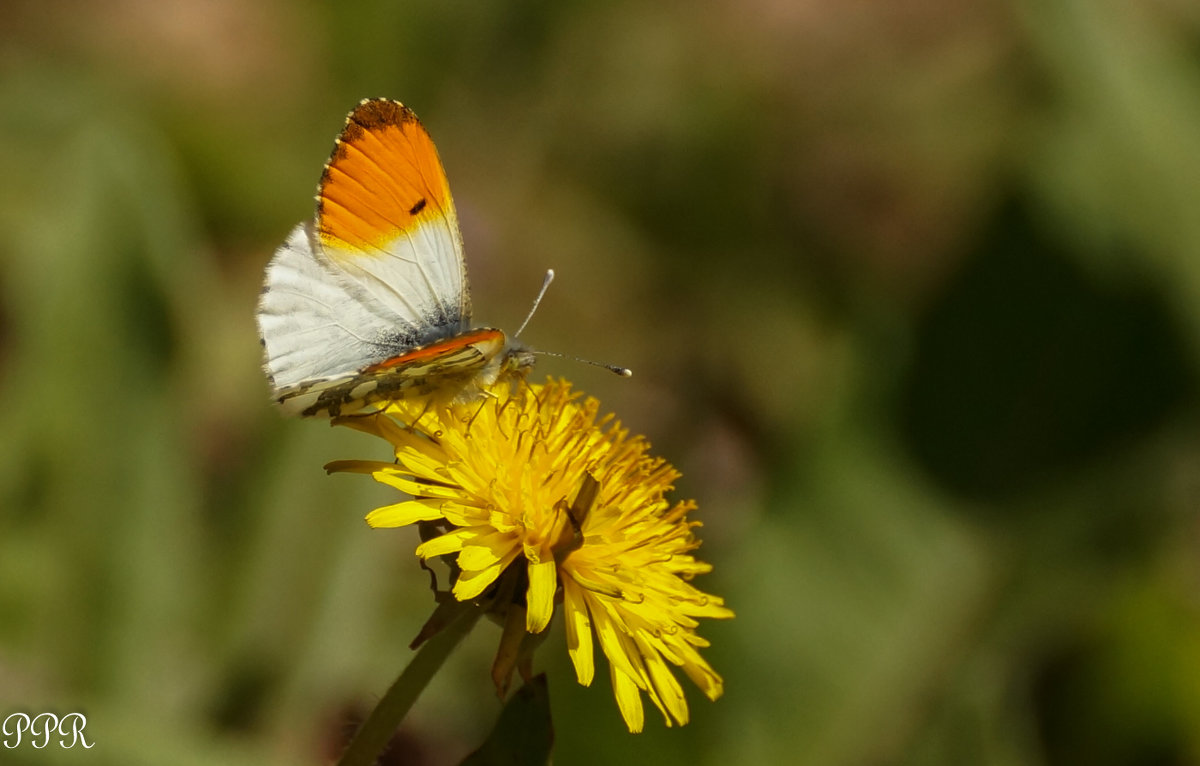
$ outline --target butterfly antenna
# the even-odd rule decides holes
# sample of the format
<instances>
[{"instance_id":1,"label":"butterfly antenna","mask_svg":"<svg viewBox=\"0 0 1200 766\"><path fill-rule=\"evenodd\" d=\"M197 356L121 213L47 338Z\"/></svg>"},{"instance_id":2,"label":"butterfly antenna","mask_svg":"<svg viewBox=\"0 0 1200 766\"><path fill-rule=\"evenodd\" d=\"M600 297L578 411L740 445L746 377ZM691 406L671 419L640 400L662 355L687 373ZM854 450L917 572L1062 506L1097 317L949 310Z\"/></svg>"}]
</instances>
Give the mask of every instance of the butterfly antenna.
<instances>
[{"instance_id":1,"label":"butterfly antenna","mask_svg":"<svg viewBox=\"0 0 1200 766\"><path fill-rule=\"evenodd\" d=\"M514 335L514 338L518 337L532 318L540 304L540 302L547 291L555 276L553 269L548 269L545 276L541 287L527 315Z\"/></svg>"},{"instance_id":2,"label":"butterfly antenna","mask_svg":"<svg viewBox=\"0 0 1200 766\"><path fill-rule=\"evenodd\" d=\"M622 377L630 377L632 373L631 369L615 365L598 362L556 352L544 351L529 349L535 354L563 358L606 369ZM515 338L519 336L535 313L542 299L555 276L553 269L548 269L545 276L541 287L528 313L513 337Z\"/></svg>"},{"instance_id":3,"label":"butterfly antenna","mask_svg":"<svg viewBox=\"0 0 1200 766\"><path fill-rule=\"evenodd\" d=\"M611 364L599 362L556 352L530 349L531 352L537 355L552 356L603 368L622 377L632 377L632 371L628 368Z\"/></svg>"}]
</instances>

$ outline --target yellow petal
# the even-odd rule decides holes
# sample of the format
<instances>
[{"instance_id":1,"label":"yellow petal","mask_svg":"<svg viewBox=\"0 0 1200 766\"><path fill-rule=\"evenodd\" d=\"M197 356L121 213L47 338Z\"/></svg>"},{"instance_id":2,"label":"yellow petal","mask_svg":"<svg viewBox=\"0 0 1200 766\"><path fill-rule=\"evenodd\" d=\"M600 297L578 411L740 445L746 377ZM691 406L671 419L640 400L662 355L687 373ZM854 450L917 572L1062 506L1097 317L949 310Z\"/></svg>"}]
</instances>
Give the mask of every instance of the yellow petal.
<instances>
[{"instance_id":1,"label":"yellow petal","mask_svg":"<svg viewBox=\"0 0 1200 766\"><path fill-rule=\"evenodd\" d=\"M489 514L487 510L478 506L453 500L443 500L440 509L443 517L454 526L474 526L486 522Z\"/></svg>"},{"instance_id":2,"label":"yellow petal","mask_svg":"<svg viewBox=\"0 0 1200 766\"><path fill-rule=\"evenodd\" d=\"M681 725L687 724L689 717L689 712L682 688L677 680L657 653L648 648L644 648L642 655L653 686L657 693L657 697L665 708L664 713L668 713Z\"/></svg>"},{"instance_id":3,"label":"yellow petal","mask_svg":"<svg viewBox=\"0 0 1200 766\"><path fill-rule=\"evenodd\" d=\"M445 534L422 543L416 548L416 555L423 559L460 551L486 531L476 527L455 529Z\"/></svg>"},{"instance_id":4,"label":"yellow petal","mask_svg":"<svg viewBox=\"0 0 1200 766\"><path fill-rule=\"evenodd\" d=\"M528 578L529 582L526 599L527 607L526 630L530 633L540 633L548 626L553 614L554 595L556 588L556 562L552 559L528 565Z\"/></svg>"},{"instance_id":5,"label":"yellow petal","mask_svg":"<svg viewBox=\"0 0 1200 766\"><path fill-rule=\"evenodd\" d=\"M429 504L418 500L410 500L378 508L370 512L365 518L370 527L381 528L402 527L420 521L427 521L441 518L441 513Z\"/></svg>"},{"instance_id":6,"label":"yellow petal","mask_svg":"<svg viewBox=\"0 0 1200 766\"><path fill-rule=\"evenodd\" d=\"M455 597L462 602L476 598L487 589L519 553L519 549L515 547L496 565L480 571L462 571L452 591Z\"/></svg>"},{"instance_id":7,"label":"yellow petal","mask_svg":"<svg viewBox=\"0 0 1200 766\"><path fill-rule=\"evenodd\" d=\"M563 578L564 595L563 606L568 651L576 672L578 683L589 687L594 677L594 665L591 621L581 592L570 578Z\"/></svg>"},{"instance_id":8,"label":"yellow petal","mask_svg":"<svg viewBox=\"0 0 1200 766\"><path fill-rule=\"evenodd\" d=\"M462 493L456 488L416 481L408 477L400 475L392 471L380 471L373 474L376 481L393 487L407 494L417 497L422 497L444 499L461 499Z\"/></svg>"},{"instance_id":9,"label":"yellow petal","mask_svg":"<svg viewBox=\"0 0 1200 766\"><path fill-rule=\"evenodd\" d=\"M602 649L610 664L620 669L622 673L632 680L640 680L639 670L634 666L622 642L623 635L618 627L619 623L614 623L609 613L599 604L597 599L588 595L587 600L594 627ZM643 681L639 686L645 686Z\"/></svg>"},{"instance_id":10,"label":"yellow petal","mask_svg":"<svg viewBox=\"0 0 1200 766\"><path fill-rule=\"evenodd\" d=\"M468 601L479 597L496 579L504 571L502 566L494 566L482 570L474 571L463 571L453 587L452 592L456 599L463 601Z\"/></svg>"},{"instance_id":11,"label":"yellow petal","mask_svg":"<svg viewBox=\"0 0 1200 766\"><path fill-rule=\"evenodd\" d=\"M710 665L695 652L682 667L685 673L703 692L711 700L717 700L723 693L723 679Z\"/></svg>"},{"instance_id":12,"label":"yellow petal","mask_svg":"<svg viewBox=\"0 0 1200 766\"><path fill-rule=\"evenodd\" d=\"M631 679L613 665L610 664L610 675L615 697L622 716L631 734L642 732L644 725L644 712L638 688Z\"/></svg>"},{"instance_id":13,"label":"yellow petal","mask_svg":"<svg viewBox=\"0 0 1200 766\"><path fill-rule=\"evenodd\" d=\"M458 564L463 570L474 571L483 570L496 565L506 559L510 561L513 559L513 552L516 545L510 536L495 533L486 527L478 527L488 531L474 538L470 546L464 548L458 559Z\"/></svg>"}]
</instances>

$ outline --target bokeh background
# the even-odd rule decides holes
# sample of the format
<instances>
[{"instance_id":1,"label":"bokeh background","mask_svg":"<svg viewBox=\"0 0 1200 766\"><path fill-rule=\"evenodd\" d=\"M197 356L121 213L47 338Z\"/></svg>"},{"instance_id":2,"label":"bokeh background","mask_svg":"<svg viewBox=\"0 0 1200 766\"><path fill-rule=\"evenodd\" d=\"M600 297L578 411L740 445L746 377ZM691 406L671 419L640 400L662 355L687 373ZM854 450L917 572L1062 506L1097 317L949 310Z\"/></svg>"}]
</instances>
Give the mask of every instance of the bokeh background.
<instances>
[{"instance_id":1,"label":"bokeh background","mask_svg":"<svg viewBox=\"0 0 1200 766\"><path fill-rule=\"evenodd\" d=\"M514 329L549 267L560 275L525 337L536 346L634 367L631 381L556 359L538 365L595 395L685 472L678 495L698 498L710 574L697 584L728 599L738 619L700 627L728 690L715 705L691 691L693 723L666 730L651 710L644 735L625 733L604 672L589 690L575 685L557 622L538 662L549 673L559 764L1200 764L1200 441L1196 388L1200 340L1200 9L1192 0L705 0L696 3L238 0L8 0L0 13L0 711L86 711L94 750L5 751L4 763L317 764L331 759L352 715L366 711L411 656L406 646L431 606L412 530L369 531L361 516L391 496L362 477L324 475L327 460L386 456L367 436L277 416L262 378L252 313L265 263L293 224L311 215L316 180L345 114L362 96L393 96L415 108L436 139L456 193L480 322ZM412 713L395 763L451 765L481 741L500 709L486 675L499 631L481 624Z\"/></svg>"}]
</instances>

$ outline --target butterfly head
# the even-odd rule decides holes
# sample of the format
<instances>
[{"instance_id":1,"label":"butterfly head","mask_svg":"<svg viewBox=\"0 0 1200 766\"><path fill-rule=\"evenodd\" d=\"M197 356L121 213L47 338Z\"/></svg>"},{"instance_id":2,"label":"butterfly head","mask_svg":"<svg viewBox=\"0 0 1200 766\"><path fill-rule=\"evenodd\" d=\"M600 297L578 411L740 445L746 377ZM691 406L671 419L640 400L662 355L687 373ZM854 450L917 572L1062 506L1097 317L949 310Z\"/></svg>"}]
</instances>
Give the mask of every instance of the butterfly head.
<instances>
[{"instance_id":1,"label":"butterfly head","mask_svg":"<svg viewBox=\"0 0 1200 766\"><path fill-rule=\"evenodd\" d=\"M535 352L514 339L508 339L504 350L500 356L499 363L498 377L524 377L532 368L536 361Z\"/></svg>"}]
</instances>

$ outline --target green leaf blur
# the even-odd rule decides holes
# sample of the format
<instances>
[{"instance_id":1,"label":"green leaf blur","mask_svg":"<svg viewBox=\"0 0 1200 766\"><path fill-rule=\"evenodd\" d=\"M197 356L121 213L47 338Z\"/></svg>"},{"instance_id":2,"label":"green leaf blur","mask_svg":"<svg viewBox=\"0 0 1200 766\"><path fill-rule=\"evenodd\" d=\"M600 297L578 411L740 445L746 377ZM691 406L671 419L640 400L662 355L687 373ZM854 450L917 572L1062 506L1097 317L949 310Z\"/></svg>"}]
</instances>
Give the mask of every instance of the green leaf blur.
<instances>
[{"instance_id":1,"label":"green leaf blur","mask_svg":"<svg viewBox=\"0 0 1200 766\"><path fill-rule=\"evenodd\" d=\"M543 766L548 763L554 738L550 703L545 675L539 674L514 692L498 718L495 726L482 746L461 762L460 766Z\"/></svg>"}]
</instances>

